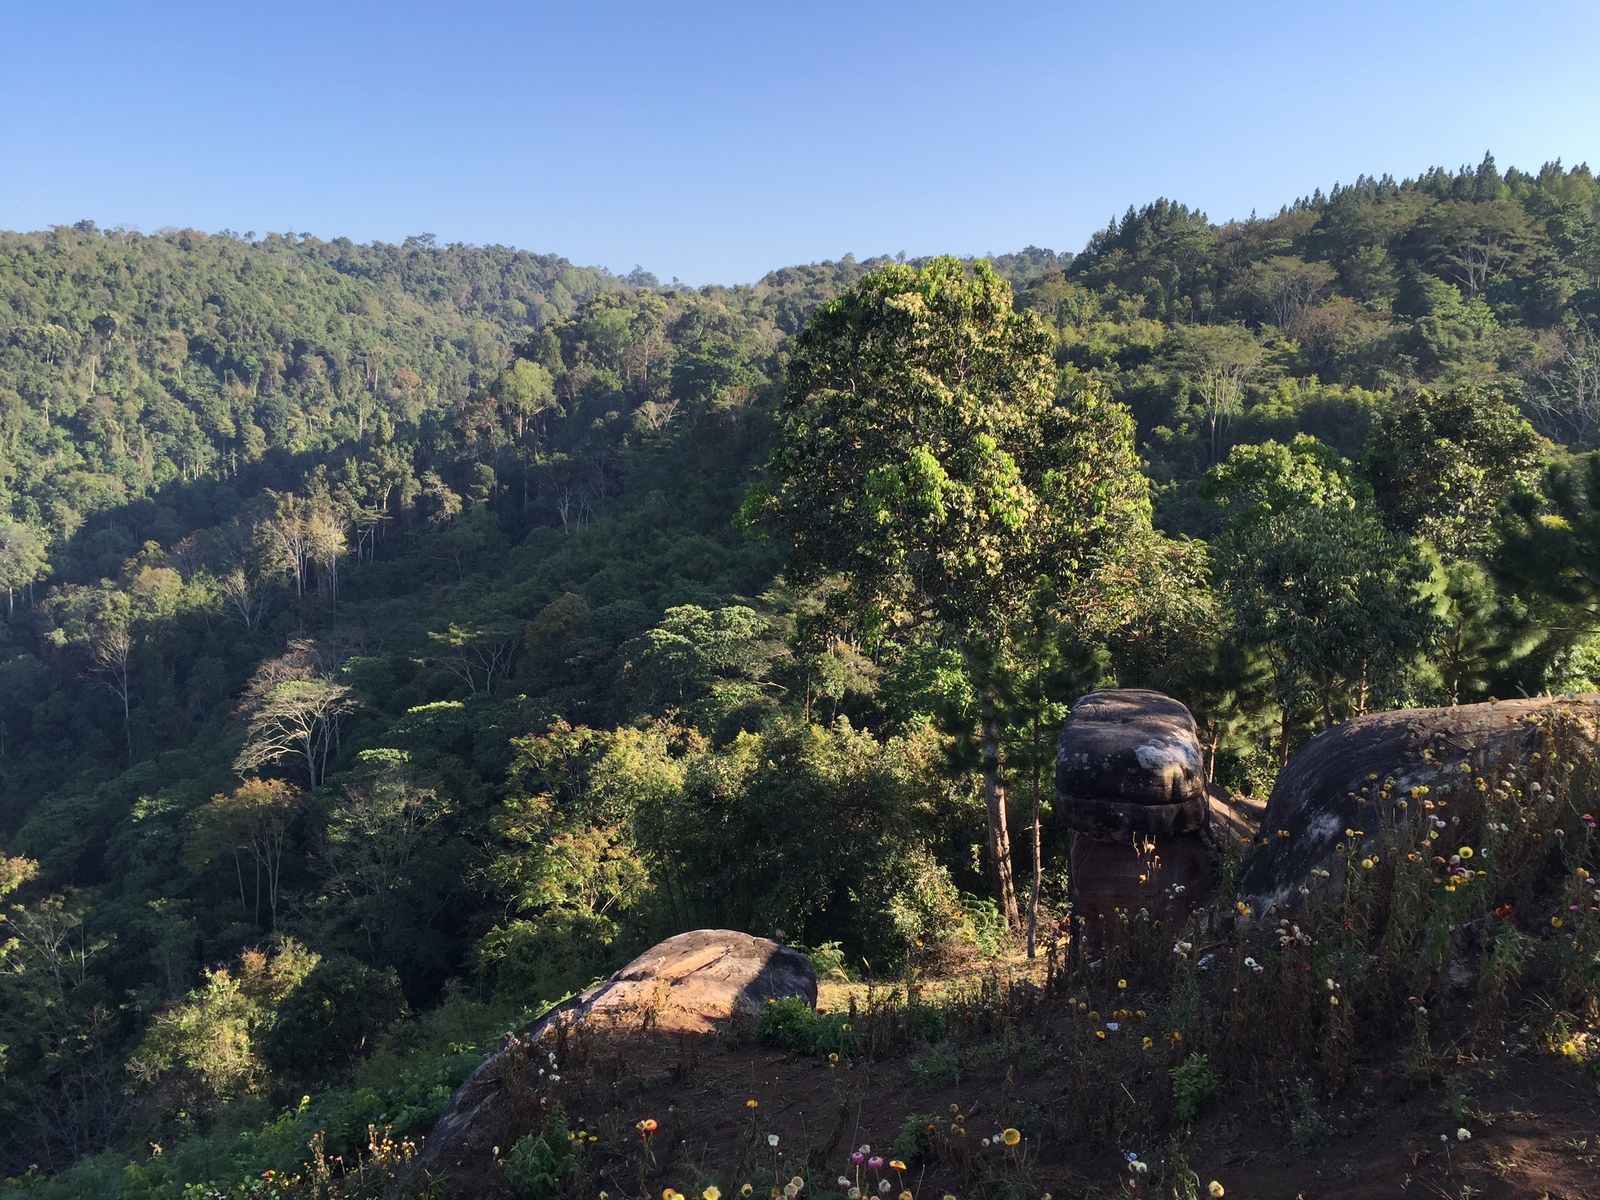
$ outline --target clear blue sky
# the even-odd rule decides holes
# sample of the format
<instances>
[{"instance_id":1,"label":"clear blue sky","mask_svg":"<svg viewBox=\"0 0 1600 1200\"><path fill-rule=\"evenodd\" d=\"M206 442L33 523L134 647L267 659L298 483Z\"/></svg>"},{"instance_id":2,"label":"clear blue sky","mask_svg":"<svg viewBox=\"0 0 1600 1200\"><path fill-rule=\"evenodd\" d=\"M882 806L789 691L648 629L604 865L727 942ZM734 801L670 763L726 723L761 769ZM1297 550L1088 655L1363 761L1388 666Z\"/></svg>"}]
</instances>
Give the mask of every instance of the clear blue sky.
<instances>
[{"instance_id":1,"label":"clear blue sky","mask_svg":"<svg viewBox=\"0 0 1600 1200\"><path fill-rule=\"evenodd\" d=\"M410 3L85 3L0 0L0 226L21 229L90 218L104 225L300 232L392 241L427 230L446 240L507 243L625 271L636 264L693 283L751 281L772 267L854 253L1003 252L1030 244L1075 250L1112 215L1165 194L1205 209L1215 220L1267 210L1339 180L1477 161L1491 148L1502 166L1600 160L1600 3L1296 3L822 3Z\"/></svg>"}]
</instances>

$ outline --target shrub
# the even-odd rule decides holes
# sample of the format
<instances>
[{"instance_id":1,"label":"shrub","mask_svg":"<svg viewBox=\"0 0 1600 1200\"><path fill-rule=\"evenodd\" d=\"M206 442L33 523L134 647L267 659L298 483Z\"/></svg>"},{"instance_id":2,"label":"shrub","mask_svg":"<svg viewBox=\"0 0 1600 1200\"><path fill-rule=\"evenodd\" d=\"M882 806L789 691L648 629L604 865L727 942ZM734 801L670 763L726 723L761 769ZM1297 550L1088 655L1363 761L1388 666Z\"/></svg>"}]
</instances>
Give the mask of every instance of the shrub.
<instances>
[{"instance_id":1,"label":"shrub","mask_svg":"<svg viewBox=\"0 0 1600 1200\"><path fill-rule=\"evenodd\" d=\"M770 1002L763 1010L757 1022L757 1035L762 1041L801 1053L823 1056L834 1053L844 1056L857 1050L858 1041L847 1019L840 1014L818 1014L803 997L784 997Z\"/></svg>"},{"instance_id":2,"label":"shrub","mask_svg":"<svg viewBox=\"0 0 1600 1200\"><path fill-rule=\"evenodd\" d=\"M1191 1053L1185 1062L1170 1070L1173 1086L1173 1096L1178 1117L1185 1125L1194 1122L1205 1107L1221 1093L1221 1083L1204 1054Z\"/></svg>"},{"instance_id":3,"label":"shrub","mask_svg":"<svg viewBox=\"0 0 1600 1200\"><path fill-rule=\"evenodd\" d=\"M561 1200L577 1176L578 1162L563 1106L558 1102L551 1107L539 1136L525 1135L517 1142L501 1165L506 1177L520 1193L534 1200Z\"/></svg>"}]
</instances>

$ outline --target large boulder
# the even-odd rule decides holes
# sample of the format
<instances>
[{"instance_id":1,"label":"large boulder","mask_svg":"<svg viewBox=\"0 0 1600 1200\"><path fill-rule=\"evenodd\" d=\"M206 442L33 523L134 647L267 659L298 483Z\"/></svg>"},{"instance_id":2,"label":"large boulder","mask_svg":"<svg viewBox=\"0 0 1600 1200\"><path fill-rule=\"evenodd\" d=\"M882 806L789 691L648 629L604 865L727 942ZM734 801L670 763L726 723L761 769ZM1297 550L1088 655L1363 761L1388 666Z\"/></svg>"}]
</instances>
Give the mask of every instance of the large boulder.
<instances>
[{"instance_id":1,"label":"large boulder","mask_svg":"<svg viewBox=\"0 0 1600 1200\"><path fill-rule=\"evenodd\" d=\"M1063 819L1074 832L1129 843L1138 835L1165 836L1198 832L1208 826L1209 810L1202 756L1192 715L1183 704L1159 692L1145 689L1104 689L1080 697L1065 720L1058 744L1056 771L1057 802Z\"/></svg>"},{"instance_id":2,"label":"large boulder","mask_svg":"<svg viewBox=\"0 0 1600 1200\"><path fill-rule=\"evenodd\" d=\"M1427 787L1434 796L1447 796L1464 778L1459 767L1465 761L1477 775L1500 764L1527 762L1542 728L1571 717L1574 734L1593 743L1596 718L1600 718L1600 697L1526 699L1442 708L1399 710L1353 718L1318 735L1296 752L1280 772L1263 815L1256 846L1247 856L1237 881L1242 898L1258 912L1283 904L1310 881L1312 869L1334 866L1346 829L1362 828L1367 844L1381 844L1388 808L1411 797L1414 788Z\"/></svg>"},{"instance_id":3,"label":"large boulder","mask_svg":"<svg viewBox=\"0 0 1600 1200\"><path fill-rule=\"evenodd\" d=\"M651 948L606 980L569 999L512 1036L459 1089L425 1141L403 1190L408 1192L460 1166L487 1162L495 1145L509 1146L528 1129L506 1128L521 1097L509 1096L508 1075L526 1079L528 1073L512 1071L518 1060L542 1053L541 1044L559 1026L592 1025L621 1032L708 1034L740 1013L752 1017L770 1000L797 995L815 1006L818 982L809 958L794 949L749 934L723 930L698 930L674 936Z\"/></svg>"},{"instance_id":4,"label":"large boulder","mask_svg":"<svg viewBox=\"0 0 1600 1200\"><path fill-rule=\"evenodd\" d=\"M1143 689L1105 689L1080 698L1065 720L1058 744L1055 808L1070 832L1069 884L1081 939L1077 947L1094 959L1119 938L1123 916L1133 919L1143 909L1159 921L1179 922L1209 898L1214 886L1216 855L1210 832L1210 802L1194 720L1186 706L1161 693Z\"/></svg>"}]
</instances>

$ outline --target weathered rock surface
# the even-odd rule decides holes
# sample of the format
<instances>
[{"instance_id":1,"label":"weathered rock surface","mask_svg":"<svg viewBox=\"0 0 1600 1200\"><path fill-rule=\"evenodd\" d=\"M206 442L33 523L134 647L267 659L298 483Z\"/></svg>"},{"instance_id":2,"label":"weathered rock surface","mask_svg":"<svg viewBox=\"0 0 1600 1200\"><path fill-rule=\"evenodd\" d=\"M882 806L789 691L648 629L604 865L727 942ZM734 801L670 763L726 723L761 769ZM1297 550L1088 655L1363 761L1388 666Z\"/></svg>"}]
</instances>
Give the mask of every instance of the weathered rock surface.
<instances>
[{"instance_id":1,"label":"weathered rock surface","mask_svg":"<svg viewBox=\"0 0 1600 1200\"><path fill-rule=\"evenodd\" d=\"M495 1145L510 1146L525 1130L505 1129L514 1098L506 1082L516 1055L544 1054L540 1042L557 1026L601 1025L618 1031L647 1029L667 1033L707 1034L739 1013L754 1015L770 999L799 995L815 1006L818 982L809 959L797 951L763 938L727 930L697 930L672 937L645 952L613 976L566 1001L512 1037L462 1084L425 1142L402 1193L410 1191L464 1163L483 1164Z\"/></svg>"},{"instance_id":2,"label":"weathered rock surface","mask_svg":"<svg viewBox=\"0 0 1600 1200\"><path fill-rule=\"evenodd\" d=\"M1310 872L1333 861L1347 828L1361 827L1371 839L1381 837L1380 813L1421 785L1437 791L1465 761L1477 770L1506 761L1524 762L1533 751L1541 722L1570 716L1593 737L1594 724L1600 717L1600 696L1571 699L1526 699L1444 708L1400 710L1354 718L1316 736L1292 756L1279 775L1262 818L1257 846L1246 858L1237 883L1243 899L1259 911L1284 902L1310 878Z\"/></svg>"},{"instance_id":3,"label":"weathered rock surface","mask_svg":"<svg viewBox=\"0 0 1600 1200\"><path fill-rule=\"evenodd\" d=\"M1209 816L1203 762L1192 715L1183 704L1159 692L1143 689L1108 689L1089 693L1078 700L1065 720L1058 744L1056 771L1057 802L1062 818L1073 831L1130 844L1137 835L1162 836L1197 832L1207 827Z\"/></svg>"},{"instance_id":4,"label":"weathered rock surface","mask_svg":"<svg viewBox=\"0 0 1600 1200\"><path fill-rule=\"evenodd\" d=\"M1105 689L1081 697L1065 720L1058 744L1056 782L1058 815L1070 831L1070 881L1075 915L1081 919L1082 951L1095 958L1118 939L1122 912L1133 917L1142 908L1161 921L1181 920L1209 898L1214 886L1216 859L1209 833L1210 803L1194 721L1186 706L1156 691L1141 689Z\"/></svg>"}]
</instances>

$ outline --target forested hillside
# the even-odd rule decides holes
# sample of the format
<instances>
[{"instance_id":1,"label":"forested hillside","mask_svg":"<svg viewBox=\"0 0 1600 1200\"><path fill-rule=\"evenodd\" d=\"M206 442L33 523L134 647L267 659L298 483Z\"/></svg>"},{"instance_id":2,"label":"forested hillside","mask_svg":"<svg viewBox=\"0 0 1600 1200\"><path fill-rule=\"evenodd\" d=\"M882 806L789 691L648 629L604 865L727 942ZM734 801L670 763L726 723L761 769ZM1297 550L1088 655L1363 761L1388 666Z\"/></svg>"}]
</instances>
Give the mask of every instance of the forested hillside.
<instances>
[{"instance_id":1,"label":"forested hillside","mask_svg":"<svg viewBox=\"0 0 1600 1200\"><path fill-rule=\"evenodd\" d=\"M1055 727L1077 692L1098 682L1161 687L1194 709L1219 781L1261 794L1290 750L1326 725L1368 709L1600 686L1600 468L1581 456L1600 445L1600 184L1586 167L1500 173L1489 157L1478 168L1336 187L1265 217L1220 224L1168 200L1127 212L1075 256L1033 249L992 261L1024 312L1018 336L1053 357L1052 402L1017 445L1076 433L1123 496L1116 536L1085 559L1084 582L978 663L943 610L865 619L836 571L785 571L795 526L762 517L797 458L770 457L806 377L788 370L807 320L892 260L788 267L751 286L688 289L501 248L66 228L0 238L0 857L0 1045L0 1170L49 1195L49 1176L84 1158L58 1194L168 1195L298 1162L314 1129L348 1150L370 1120L424 1128L483 1041L671 932L718 924L819 948L817 960L870 974L998 952L1012 934L985 840L985 793L1026 829L1041 802L1044 920L1065 896L1047 797ZM875 474L885 526L916 508ZM1025 833L1011 850L1025 904L1033 854ZM940 263L895 267L926 281Z\"/></svg>"}]
</instances>

